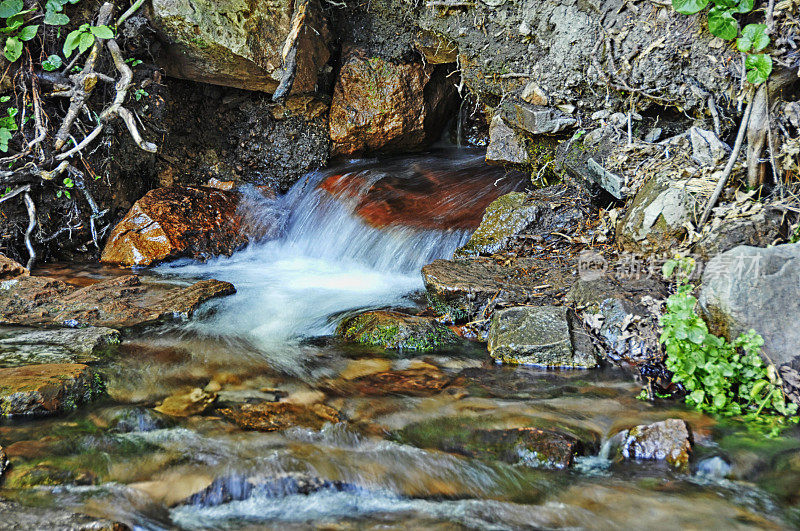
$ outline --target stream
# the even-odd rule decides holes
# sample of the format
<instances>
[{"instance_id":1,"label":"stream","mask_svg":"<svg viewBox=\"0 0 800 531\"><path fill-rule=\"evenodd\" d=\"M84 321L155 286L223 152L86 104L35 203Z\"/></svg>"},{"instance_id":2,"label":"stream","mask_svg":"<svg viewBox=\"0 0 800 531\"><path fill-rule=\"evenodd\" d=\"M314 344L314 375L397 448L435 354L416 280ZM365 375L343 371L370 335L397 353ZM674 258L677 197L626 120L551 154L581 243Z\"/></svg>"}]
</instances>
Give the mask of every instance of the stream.
<instances>
[{"instance_id":1,"label":"stream","mask_svg":"<svg viewBox=\"0 0 800 531\"><path fill-rule=\"evenodd\" d=\"M342 317L357 310L393 307L417 313L425 307L420 267L438 258L449 258L477 226L487 205L499 195L526 188L522 177L484 164L481 151L442 149L428 154L391 159L350 161L340 167L309 174L279 199L266 199L252 189L245 204L254 226L269 227L263 240L232 255L202 263L183 259L141 273L147 282L186 284L205 277L233 282L238 293L207 305L192 321L129 333L115 357L97 367L108 380L108 398L62 417L0 423L0 440L22 458L16 468L27 467L45 478L33 489L2 488L1 496L35 507L58 507L126 523L137 529L429 529L789 528L800 524L800 436L793 430L773 440L750 434L740 426L716 421L674 402L646 402L635 399L640 389L629 372L611 367L588 371L551 371L494 364L481 343L462 342L445 350L423 353L386 351L341 344L332 335ZM518 428L543 425L582 434L596 444L568 470L542 468L522 456L515 461L460 455L438 446L432 433L440 429ZM310 408L323 403L347 420L267 432L242 430L213 408L201 415L173 419L154 413L151 407L170 395L199 387L218 391L218 405L275 399ZM607 442L620 430L669 418L684 418L692 427L695 445L691 469L680 473L659 462L619 462ZM354 385L361 378L388 371L427 376L409 392ZM62 268L50 265L37 273L85 284L125 272L108 267Z\"/></svg>"}]
</instances>

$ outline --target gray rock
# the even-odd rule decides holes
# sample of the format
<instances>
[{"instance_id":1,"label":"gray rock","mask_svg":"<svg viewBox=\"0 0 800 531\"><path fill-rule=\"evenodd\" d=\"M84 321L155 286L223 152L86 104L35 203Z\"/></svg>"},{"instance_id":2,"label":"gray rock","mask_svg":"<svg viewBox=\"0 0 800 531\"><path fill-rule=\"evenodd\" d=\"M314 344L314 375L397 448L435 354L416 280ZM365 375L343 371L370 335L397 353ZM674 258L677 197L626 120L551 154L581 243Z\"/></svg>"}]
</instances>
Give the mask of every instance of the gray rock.
<instances>
[{"instance_id":1,"label":"gray rock","mask_svg":"<svg viewBox=\"0 0 800 531\"><path fill-rule=\"evenodd\" d=\"M726 220L714 227L701 240L694 244L693 251L702 259L706 261L719 254L741 245L745 245L757 247L766 247L781 237L780 214L775 212L762 212L750 217Z\"/></svg>"},{"instance_id":2,"label":"gray rock","mask_svg":"<svg viewBox=\"0 0 800 531\"><path fill-rule=\"evenodd\" d=\"M693 126L690 130L690 136L692 145L693 157L701 166L714 166L722 160L729 154L731 150L729 146L718 139L713 132L701 129Z\"/></svg>"},{"instance_id":3,"label":"gray rock","mask_svg":"<svg viewBox=\"0 0 800 531\"><path fill-rule=\"evenodd\" d=\"M489 331L488 349L491 356L499 361L512 364L529 364L550 367L591 368L597 366L597 360L591 351L575 348L573 326L574 312L567 307L549 306L525 306L505 309L495 312Z\"/></svg>"},{"instance_id":4,"label":"gray rock","mask_svg":"<svg viewBox=\"0 0 800 531\"><path fill-rule=\"evenodd\" d=\"M618 435L621 441L621 445L618 451L620 456L625 459L640 460L663 460L676 468L685 469L688 465L692 449L690 431L685 421L678 419L669 419L648 425L640 425L625 431Z\"/></svg>"},{"instance_id":5,"label":"gray rock","mask_svg":"<svg viewBox=\"0 0 800 531\"><path fill-rule=\"evenodd\" d=\"M786 244L768 248L740 246L716 256L707 263L702 275L702 287L698 298L700 308L712 332L732 340L741 333L752 329L761 334L765 341L763 352L776 367L800 358L797 347L800 343L800 329L797 325L800 314L800 244Z\"/></svg>"},{"instance_id":6,"label":"gray rock","mask_svg":"<svg viewBox=\"0 0 800 531\"><path fill-rule=\"evenodd\" d=\"M505 122L515 128L532 135L551 134L558 133L572 126L577 122L574 118L567 116L557 109L547 108L524 102L514 101L505 101L500 108L500 114Z\"/></svg>"},{"instance_id":7,"label":"gray rock","mask_svg":"<svg viewBox=\"0 0 800 531\"><path fill-rule=\"evenodd\" d=\"M88 327L39 330L17 329L0 330L0 366L11 366L42 363L88 363L98 361L120 342L120 333L114 329L102 327Z\"/></svg>"},{"instance_id":8,"label":"gray rock","mask_svg":"<svg viewBox=\"0 0 800 531\"><path fill-rule=\"evenodd\" d=\"M713 479L722 479L727 477L732 472L732 466L726 460L719 456L714 456L700 461L697 465L696 475L702 478Z\"/></svg>"},{"instance_id":9,"label":"gray rock","mask_svg":"<svg viewBox=\"0 0 800 531\"><path fill-rule=\"evenodd\" d=\"M644 254L660 253L673 249L686 234L685 222L692 220L695 209L696 198L682 186L683 182L656 176L646 182L630 202L624 216L617 226L616 234L618 241L626 251Z\"/></svg>"},{"instance_id":10,"label":"gray rock","mask_svg":"<svg viewBox=\"0 0 800 531\"><path fill-rule=\"evenodd\" d=\"M505 248L511 239L525 229L532 223L548 208L537 202L528 202L527 194L520 192L512 192L498 198L487 207L480 225L470 238L465 246L456 251L456 257L467 257L482 254L492 254Z\"/></svg>"},{"instance_id":11,"label":"gray rock","mask_svg":"<svg viewBox=\"0 0 800 531\"><path fill-rule=\"evenodd\" d=\"M605 169L603 162L622 141L619 132L612 127L603 127L592 130L581 138L561 143L557 149L556 161L567 175L576 179L578 184L588 189L593 196L604 190L615 197L628 195L628 191L624 189L624 183L621 177Z\"/></svg>"},{"instance_id":12,"label":"gray rock","mask_svg":"<svg viewBox=\"0 0 800 531\"><path fill-rule=\"evenodd\" d=\"M489 142L486 153L486 161L491 163L506 164L530 164L530 160L525 137L521 134L513 129L499 116L494 116L490 124L489 133Z\"/></svg>"},{"instance_id":13,"label":"gray rock","mask_svg":"<svg viewBox=\"0 0 800 531\"><path fill-rule=\"evenodd\" d=\"M613 196L618 199L625 199L628 195L628 190L625 184L624 178L606 170L602 165L596 162L592 157L587 160L587 167L588 171L587 176L600 187L607 191Z\"/></svg>"}]
</instances>

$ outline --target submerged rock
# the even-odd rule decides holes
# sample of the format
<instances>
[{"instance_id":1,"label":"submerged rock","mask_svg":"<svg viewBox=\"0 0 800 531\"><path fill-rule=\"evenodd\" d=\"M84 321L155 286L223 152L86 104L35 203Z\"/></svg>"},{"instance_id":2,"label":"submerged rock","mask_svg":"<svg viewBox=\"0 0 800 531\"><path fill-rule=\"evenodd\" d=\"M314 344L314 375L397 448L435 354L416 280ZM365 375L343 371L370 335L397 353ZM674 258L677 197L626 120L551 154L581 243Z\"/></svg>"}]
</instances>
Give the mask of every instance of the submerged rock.
<instances>
[{"instance_id":1,"label":"submerged rock","mask_svg":"<svg viewBox=\"0 0 800 531\"><path fill-rule=\"evenodd\" d=\"M417 62L391 62L379 57L373 57L359 49L352 49L345 54L332 99L330 114L330 134L334 154L347 156L359 153L408 151L421 148L435 140L444 127L455 104L455 89L452 83L446 79L447 69L440 66L436 67Z\"/></svg>"},{"instance_id":2,"label":"submerged rock","mask_svg":"<svg viewBox=\"0 0 800 531\"><path fill-rule=\"evenodd\" d=\"M0 331L0 366L21 365L35 363L87 363L98 361L120 343L120 333L114 329L102 327L77 328L68 328L41 330L18 330Z\"/></svg>"},{"instance_id":3,"label":"submerged rock","mask_svg":"<svg viewBox=\"0 0 800 531\"><path fill-rule=\"evenodd\" d=\"M39 416L50 415L71 410L103 394L104 386L102 379L86 365L76 364L41 364L12 368L0 369L0 416Z\"/></svg>"},{"instance_id":4,"label":"submerged rock","mask_svg":"<svg viewBox=\"0 0 800 531\"><path fill-rule=\"evenodd\" d=\"M416 396L428 396L440 393L445 387L451 383L452 378L439 370L432 367L428 369L413 369L397 371L389 371L376 373L364 376L355 380L354 385L355 391L366 395L377 396L395 395Z\"/></svg>"},{"instance_id":5,"label":"submerged rock","mask_svg":"<svg viewBox=\"0 0 800 531\"><path fill-rule=\"evenodd\" d=\"M284 402L263 402L259 404L245 404L235 407L218 410L219 414L233 422L243 429L262 431L276 431L298 426L320 429L327 422L338 422L342 420L338 411L328 406L318 403L309 406Z\"/></svg>"},{"instance_id":6,"label":"submerged rock","mask_svg":"<svg viewBox=\"0 0 800 531\"><path fill-rule=\"evenodd\" d=\"M186 417L203 413L213 404L217 397L216 393L208 393L199 388L196 388L186 393L178 393L168 397L158 406L153 409L158 412L171 416L178 417Z\"/></svg>"},{"instance_id":7,"label":"submerged rock","mask_svg":"<svg viewBox=\"0 0 800 531\"><path fill-rule=\"evenodd\" d=\"M213 298L235 293L235 289L230 283L213 280L204 280L183 288L169 288L153 284L143 285L138 276L129 275L110 279L82 288L78 288L52 278L33 276L20 278L0 283L0 324L12 324L32 326L97 326L124 328L156 323L167 320L189 318L202 303Z\"/></svg>"},{"instance_id":8,"label":"submerged rock","mask_svg":"<svg viewBox=\"0 0 800 531\"><path fill-rule=\"evenodd\" d=\"M691 434L685 421L678 419L669 419L648 425L640 425L625 431L618 435L621 442L619 453L624 459L649 460L663 460L675 468L686 469L692 452Z\"/></svg>"},{"instance_id":9,"label":"submerged rock","mask_svg":"<svg viewBox=\"0 0 800 531\"><path fill-rule=\"evenodd\" d=\"M412 350L430 350L457 342L458 338L450 329L433 319L405 314L392 311L368 311L343 320L337 328L336 334L344 340L387 349Z\"/></svg>"},{"instance_id":10,"label":"submerged rock","mask_svg":"<svg viewBox=\"0 0 800 531\"><path fill-rule=\"evenodd\" d=\"M591 343L579 342L575 335L583 331L572 329L578 322L571 308L560 306L526 306L504 309L494 313L488 335L488 349L491 356L496 360L512 364L527 364L551 367L592 368L598 365Z\"/></svg>"},{"instance_id":11,"label":"submerged rock","mask_svg":"<svg viewBox=\"0 0 800 531\"><path fill-rule=\"evenodd\" d=\"M596 439L588 434L585 441L569 431L532 426L508 428L492 427L492 421L480 418L453 417L434 419L409 425L397 432L396 438L403 442L424 448L433 448L474 458L500 460L510 463L536 467L557 468L565 468L571 465L574 457L596 447Z\"/></svg>"},{"instance_id":12,"label":"submerged rock","mask_svg":"<svg viewBox=\"0 0 800 531\"><path fill-rule=\"evenodd\" d=\"M698 299L700 309L712 332L732 340L742 333L753 329L765 339L763 350L768 362L779 366L800 360L797 347L800 342L800 328L797 324L800 313L800 244L787 244L766 248L740 246L716 256L707 263L702 275L702 285Z\"/></svg>"},{"instance_id":13,"label":"submerged rock","mask_svg":"<svg viewBox=\"0 0 800 531\"><path fill-rule=\"evenodd\" d=\"M188 257L202 259L220 255L229 255L249 242L249 238L243 226L243 218L236 212L240 197L239 193L204 187L169 187L152 190L136 202L129 212L111 231L101 256L101 262L132 266L145 266L180 257Z\"/></svg>"},{"instance_id":14,"label":"submerged rock","mask_svg":"<svg viewBox=\"0 0 800 531\"><path fill-rule=\"evenodd\" d=\"M293 92L313 92L318 78L330 55L327 45L330 35L318 1L301 2L295 12L295 2L287 0L272 2L244 2L240 0L203 1L191 0L154 0L148 8L148 18L165 45L158 64L166 69L168 75L200 82L271 92L276 90L281 79L285 76L284 45L295 39L297 44Z\"/></svg>"}]
</instances>

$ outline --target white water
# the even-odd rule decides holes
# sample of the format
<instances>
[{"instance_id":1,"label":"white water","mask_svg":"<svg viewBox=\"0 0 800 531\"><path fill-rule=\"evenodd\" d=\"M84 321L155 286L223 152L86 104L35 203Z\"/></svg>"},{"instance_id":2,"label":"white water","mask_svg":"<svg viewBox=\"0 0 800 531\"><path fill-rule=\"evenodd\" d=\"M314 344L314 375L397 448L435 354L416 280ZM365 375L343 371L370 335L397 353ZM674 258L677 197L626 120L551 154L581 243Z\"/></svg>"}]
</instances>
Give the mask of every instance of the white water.
<instances>
[{"instance_id":1,"label":"white water","mask_svg":"<svg viewBox=\"0 0 800 531\"><path fill-rule=\"evenodd\" d=\"M162 274L190 277L214 278L232 282L238 293L219 302L214 315L196 324L196 329L202 333L243 339L264 352L284 351L302 338L330 334L334 331L337 315L353 309L410 305L407 294L423 288L420 267L438 258L447 258L469 238L469 232L464 230L424 230L399 226L373 228L353 214L360 196L349 199L336 198L316 186L326 177L336 174L337 170L309 174L278 200L266 200L252 192L248 212L255 225L270 224L278 238L252 245L228 258L222 257L206 263L180 262L162 266L159 270ZM351 164L347 169L367 182L360 195L376 181L389 175L411 181L418 165L433 162L457 175L461 169L472 170L483 165L482 154L461 150L441 158L408 157L404 161L383 165L369 161ZM487 190L494 186L498 176L497 169L487 169L485 179ZM460 203L465 201L460 197L453 200Z\"/></svg>"}]
</instances>

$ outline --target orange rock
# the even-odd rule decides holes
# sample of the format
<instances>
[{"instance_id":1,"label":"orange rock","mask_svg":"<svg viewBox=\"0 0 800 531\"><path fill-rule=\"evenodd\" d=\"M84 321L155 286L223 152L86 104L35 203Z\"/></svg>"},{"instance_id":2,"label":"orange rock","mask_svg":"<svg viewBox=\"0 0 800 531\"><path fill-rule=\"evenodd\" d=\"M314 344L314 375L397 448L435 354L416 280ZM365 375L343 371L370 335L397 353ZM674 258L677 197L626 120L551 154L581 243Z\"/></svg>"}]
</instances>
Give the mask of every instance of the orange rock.
<instances>
[{"instance_id":1,"label":"orange rock","mask_svg":"<svg viewBox=\"0 0 800 531\"><path fill-rule=\"evenodd\" d=\"M1 254L0 255L0 281L11 280L23 276L29 276L29 271L24 267L15 261L8 258Z\"/></svg>"},{"instance_id":2,"label":"orange rock","mask_svg":"<svg viewBox=\"0 0 800 531\"><path fill-rule=\"evenodd\" d=\"M189 257L201 259L223 254L228 255L248 243L249 239L242 229L242 218L236 213L240 195L235 192L202 187L170 187L152 190L139 200L111 233L101 256L101 262L131 266L145 266L180 257Z\"/></svg>"},{"instance_id":3,"label":"orange rock","mask_svg":"<svg viewBox=\"0 0 800 531\"><path fill-rule=\"evenodd\" d=\"M205 186L216 189L220 190L229 191L235 188L235 181L221 181L217 179L212 177L206 184Z\"/></svg>"},{"instance_id":4,"label":"orange rock","mask_svg":"<svg viewBox=\"0 0 800 531\"><path fill-rule=\"evenodd\" d=\"M295 426L302 426L320 429L325 422L337 422L341 420L338 411L322 404L315 404L311 407L284 402L264 402L259 404L246 404L233 408L218 410L221 415L231 420L244 429L263 431L270 431L283 430Z\"/></svg>"},{"instance_id":5,"label":"orange rock","mask_svg":"<svg viewBox=\"0 0 800 531\"><path fill-rule=\"evenodd\" d=\"M0 411L3 416L35 416L48 415L70 410L102 394L104 386L102 382L88 366L80 364L42 364L0 369Z\"/></svg>"},{"instance_id":6,"label":"orange rock","mask_svg":"<svg viewBox=\"0 0 800 531\"><path fill-rule=\"evenodd\" d=\"M330 133L334 155L351 155L364 152L389 151L397 152L417 149L436 139L444 126L455 104L455 91L451 80L446 79L446 68L425 65L421 62L393 63L377 57L369 57L363 50L355 49L346 53L334 91L330 113Z\"/></svg>"}]
</instances>

